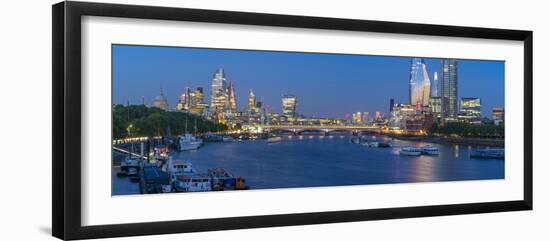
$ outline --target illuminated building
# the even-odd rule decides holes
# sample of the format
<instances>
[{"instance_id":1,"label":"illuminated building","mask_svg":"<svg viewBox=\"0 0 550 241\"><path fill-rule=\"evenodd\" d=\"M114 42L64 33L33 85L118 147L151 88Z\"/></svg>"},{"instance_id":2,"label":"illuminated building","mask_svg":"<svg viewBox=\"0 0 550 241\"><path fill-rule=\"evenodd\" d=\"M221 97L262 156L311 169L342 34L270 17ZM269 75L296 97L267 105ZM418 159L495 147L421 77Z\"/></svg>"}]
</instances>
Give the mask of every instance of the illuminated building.
<instances>
[{"instance_id":1,"label":"illuminated building","mask_svg":"<svg viewBox=\"0 0 550 241\"><path fill-rule=\"evenodd\" d=\"M198 87L195 91L190 93L190 99L189 112L198 115L203 115L205 110L208 106L204 101L204 92L202 87Z\"/></svg>"},{"instance_id":2,"label":"illuminated building","mask_svg":"<svg viewBox=\"0 0 550 241\"><path fill-rule=\"evenodd\" d=\"M429 101L431 86L429 75L426 68L426 64L424 63L423 59L419 58L412 58L411 62L410 71L409 89L410 103L412 105L429 106Z\"/></svg>"},{"instance_id":3,"label":"illuminated building","mask_svg":"<svg viewBox=\"0 0 550 241\"><path fill-rule=\"evenodd\" d=\"M191 99L190 88L188 87L186 87L184 92L179 98L176 108L179 111L188 111Z\"/></svg>"},{"instance_id":4,"label":"illuminated building","mask_svg":"<svg viewBox=\"0 0 550 241\"><path fill-rule=\"evenodd\" d=\"M248 105L249 110L251 113L255 113L258 112L256 106L256 99L254 94L252 90L252 89L249 90Z\"/></svg>"},{"instance_id":5,"label":"illuminated building","mask_svg":"<svg viewBox=\"0 0 550 241\"><path fill-rule=\"evenodd\" d=\"M432 113L435 118L441 118L441 97L436 96L432 96L431 98L430 96L430 105L429 103L431 113Z\"/></svg>"},{"instance_id":6,"label":"illuminated building","mask_svg":"<svg viewBox=\"0 0 550 241\"><path fill-rule=\"evenodd\" d=\"M459 119L472 123L481 123L481 99L479 98L473 98L463 97L465 98L461 98L460 105L460 111L458 117Z\"/></svg>"},{"instance_id":7,"label":"illuminated building","mask_svg":"<svg viewBox=\"0 0 550 241\"><path fill-rule=\"evenodd\" d=\"M235 89L233 81L230 81L229 84L227 92L228 100L228 111L234 113L238 112L237 111L237 105Z\"/></svg>"},{"instance_id":8,"label":"illuminated building","mask_svg":"<svg viewBox=\"0 0 550 241\"><path fill-rule=\"evenodd\" d=\"M214 75L211 85L211 95L210 106L212 114L216 119L219 119L219 113L225 112L228 102L226 79L224 71L221 67Z\"/></svg>"},{"instance_id":9,"label":"illuminated building","mask_svg":"<svg viewBox=\"0 0 550 241\"><path fill-rule=\"evenodd\" d=\"M189 87L186 87L185 91L182 94L179 99L176 108L178 111L182 111L187 112L198 115L203 115L205 110L208 106L204 101L204 92L202 87L198 87L195 91L191 91Z\"/></svg>"},{"instance_id":10,"label":"illuminated building","mask_svg":"<svg viewBox=\"0 0 550 241\"><path fill-rule=\"evenodd\" d=\"M382 119L382 115L381 112L377 111L375 113L375 120L378 121Z\"/></svg>"},{"instance_id":11,"label":"illuminated building","mask_svg":"<svg viewBox=\"0 0 550 241\"><path fill-rule=\"evenodd\" d=\"M433 78L433 82L431 86L430 97L438 97L440 96L440 92L439 89L440 85L438 77L438 73L436 72L434 72Z\"/></svg>"},{"instance_id":12,"label":"illuminated building","mask_svg":"<svg viewBox=\"0 0 550 241\"><path fill-rule=\"evenodd\" d=\"M290 122L294 121L296 117L296 113L297 99L294 95L287 95L289 94L282 96L282 104L283 112L283 116L285 116L289 122Z\"/></svg>"},{"instance_id":13,"label":"illuminated building","mask_svg":"<svg viewBox=\"0 0 550 241\"><path fill-rule=\"evenodd\" d=\"M357 112L352 114L352 123L355 124L362 124L363 121L361 112Z\"/></svg>"},{"instance_id":14,"label":"illuminated building","mask_svg":"<svg viewBox=\"0 0 550 241\"><path fill-rule=\"evenodd\" d=\"M389 112L390 114L393 110L394 105L395 107L395 100L392 98L390 98L390 105Z\"/></svg>"},{"instance_id":15,"label":"illuminated building","mask_svg":"<svg viewBox=\"0 0 550 241\"><path fill-rule=\"evenodd\" d=\"M504 123L505 117L504 108L496 107L492 109L492 117L494 124L498 125L502 123Z\"/></svg>"},{"instance_id":16,"label":"illuminated building","mask_svg":"<svg viewBox=\"0 0 550 241\"><path fill-rule=\"evenodd\" d=\"M167 100L167 99L164 95L162 87L160 89L160 95L156 97L155 97L154 101L153 106L160 109L164 111L168 111L169 107Z\"/></svg>"},{"instance_id":17,"label":"illuminated building","mask_svg":"<svg viewBox=\"0 0 550 241\"><path fill-rule=\"evenodd\" d=\"M458 85L458 60L452 59L442 59L441 62L442 70L441 91L441 95L442 117L446 119L455 119L457 116L457 107Z\"/></svg>"}]
</instances>

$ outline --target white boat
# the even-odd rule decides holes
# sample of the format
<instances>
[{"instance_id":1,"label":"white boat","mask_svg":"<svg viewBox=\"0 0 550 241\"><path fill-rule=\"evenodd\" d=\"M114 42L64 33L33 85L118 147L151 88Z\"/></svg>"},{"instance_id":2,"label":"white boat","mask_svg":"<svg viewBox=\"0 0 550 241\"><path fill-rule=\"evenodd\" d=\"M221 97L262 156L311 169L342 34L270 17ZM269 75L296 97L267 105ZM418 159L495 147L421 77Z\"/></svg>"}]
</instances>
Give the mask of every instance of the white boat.
<instances>
[{"instance_id":1,"label":"white boat","mask_svg":"<svg viewBox=\"0 0 550 241\"><path fill-rule=\"evenodd\" d=\"M439 155L439 151L437 147L433 146L424 146L422 149L422 154L431 155Z\"/></svg>"},{"instance_id":2,"label":"white boat","mask_svg":"<svg viewBox=\"0 0 550 241\"><path fill-rule=\"evenodd\" d=\"M196 150L197 149L202 145L202 140L199 138L197 138L191 134L187 134L189 133L186 134L179 137L179 139L178 146L180 151Z\"/></svg>"},{"instance_id":3,"label":"white boat","mask_svg":"<svg viewBox=\"0 0 550 241\"><path fill-rule=\"evenodd\" d=\"M172 176L184 175L188 174L192 174L196 173L196 170L192 167L192 163L179 160L171 160L171 158L167 165L169 165L168 168L168 172L172 174Z\"/></svg>"},{"instance_id":4,"label":"white boat","mask_svg":"<svg viewBox=\"0 0 550 241\"><path fill-rule=\"evenodd\" d=\"M173 183L174 189L178 192L199 192L212 191L212 187L211 178L206 174L191 174L189 175L181 175L177 176Z\"/></svg>"},{"instance_id":5,"label":"white boat","mask_svg":"<svg viewBox=\"0 0 550 241\"><path fill-rule=\"evenodd\" d=\"M121 177L126 176L136 176L138 175L139 167L139 161L134 159L128 158L123 162L121 163L119 173L118 171L117 176Z\"/></svg>"},{"instance_id":6,"label":"white boat","mask_svg":"<svg viewBox=\"0 0 550 241\"><path fill-rule=\"evenodd\" d=\"M400 150L400 154L405 155L414 156L418 156L422 154L422 149L413 147L404 147Z\"/></svg>"},{"instance_id":7,"label":"white boat","mask_svg":"<svg viewBox=\"0 0 550 241\"><path fill-rule=\"evenodd\" d=\"M233 142L234 140L235 139L230 136L223 136L222 139L223 142Z\"/></svg>"},{"instance_id":8,"label":"white boat","mask_svg":"<svg viewBox=\"0 0 550 241\"><path fill-rule=\"evenodd\" d=\"M282 137L278 136L273 136L275 137L269 137L267 140L268 143L275 143L280 142L282 141Z\"/></svg>"}]
</instances>

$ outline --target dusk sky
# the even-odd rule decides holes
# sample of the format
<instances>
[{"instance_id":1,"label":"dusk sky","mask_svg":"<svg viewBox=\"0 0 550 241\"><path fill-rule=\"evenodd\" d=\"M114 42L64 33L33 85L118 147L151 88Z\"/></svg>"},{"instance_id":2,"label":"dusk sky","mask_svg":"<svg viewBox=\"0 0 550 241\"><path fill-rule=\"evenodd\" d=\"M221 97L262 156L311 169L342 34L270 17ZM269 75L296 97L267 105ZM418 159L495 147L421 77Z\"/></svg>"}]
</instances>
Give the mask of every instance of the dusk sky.
<instances>
[{"instance_id":1,"label":"dusk sky","mask_svg":"<svg viewBox=\"0 0 550 241\"><path fill-rule=\"evenodd\" d=\"M186 86L192 89L203 87L205 91L205 102L209 102L211 81L214 73L218 68L224 68L228 81L233 80L236 88L238 109L242 110L247 107L248 93L251 88L259 101L262 99L269 107L268 112L281 112L281 97L285 94L295 94L298 100L297 112L306 116L344 118L346 114L360 111L373 113L379 111L385 114L389 113L389 99L394 98L397 103L406 103L408 99L410 57L393 57L335 54L320 54L262 51L224 50L214 49L113 45L113 104L141 104L142 96L149 106L162 87L171 109L175 107L176 102ZM493 107L502 107L504 103L504 61L495 61L459 60L458 97L480 97L482 101L482 114L489 117ZM439 59L425 59L430 77L433 82L433 72L438 72L441 81L441 67Z\"/></svg>"}]
</instances>

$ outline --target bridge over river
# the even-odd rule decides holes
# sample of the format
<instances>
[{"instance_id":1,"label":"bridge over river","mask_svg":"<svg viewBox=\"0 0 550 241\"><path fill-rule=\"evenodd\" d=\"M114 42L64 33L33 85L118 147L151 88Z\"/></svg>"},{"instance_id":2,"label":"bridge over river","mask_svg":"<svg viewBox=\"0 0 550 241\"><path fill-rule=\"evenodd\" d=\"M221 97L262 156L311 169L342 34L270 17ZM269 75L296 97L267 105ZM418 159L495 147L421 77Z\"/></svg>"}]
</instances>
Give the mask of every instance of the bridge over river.
<instances>
[{"instance_id":1,"label":"bridge over river","mask_svg":"<svg viewBox=\"0 0 550 241\"><path fill-rule=\"evenodd\" d=\"M289 132L297 135L303 132L320 132L325 134L329 134L333 132L344 132L359 133L364 132L377 133L381 133L382 128L380 126L372 125L262 125L261 128L266 132Z\"/></svg>"}]
</instances>

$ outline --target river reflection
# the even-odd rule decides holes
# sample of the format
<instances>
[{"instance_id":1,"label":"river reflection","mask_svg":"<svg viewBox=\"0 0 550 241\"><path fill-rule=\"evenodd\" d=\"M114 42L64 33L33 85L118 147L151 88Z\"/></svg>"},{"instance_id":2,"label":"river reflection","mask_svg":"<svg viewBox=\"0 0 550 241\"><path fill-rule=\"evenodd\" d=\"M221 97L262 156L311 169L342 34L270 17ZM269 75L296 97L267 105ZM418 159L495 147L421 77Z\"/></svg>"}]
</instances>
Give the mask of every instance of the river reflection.
<instances>
[{"instance_id":1,"label":"river reflection","mask_svg":"<svg viewBox=\"0 0 550 241\"><path fill-rule=\"evenodd\" d=\"M504 178L504 160L487 160L473 159L468 156L473 149L487 148L483 146L477 146L438 144L415 141L393 140L389 138L370 136L365 138L370 141L381 141L390 142L393 146L389 148L373 148L351 143L351 136L341 135L330 136L314 135L303 135L299 136L285 136L279 143L268 143L264 140L246 141L238 141L226 143L208 143L198 150L182 152L170 152L173 159L189 161L198 172L206 172L210 168L223 168L237 176L245 177L248 186L254 189L332 186L401 183L470 180L499 179ZM440 154L436 156L405 156L399 154L400 147L411 146L421 147L431 145L439 148ZM125 183L117 184L115 176L114 193L129 193Z\"/></svg>"}]
</instances>

